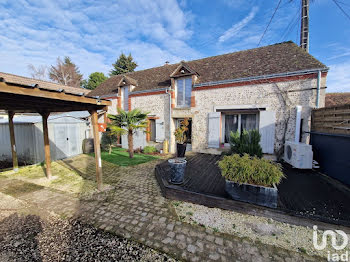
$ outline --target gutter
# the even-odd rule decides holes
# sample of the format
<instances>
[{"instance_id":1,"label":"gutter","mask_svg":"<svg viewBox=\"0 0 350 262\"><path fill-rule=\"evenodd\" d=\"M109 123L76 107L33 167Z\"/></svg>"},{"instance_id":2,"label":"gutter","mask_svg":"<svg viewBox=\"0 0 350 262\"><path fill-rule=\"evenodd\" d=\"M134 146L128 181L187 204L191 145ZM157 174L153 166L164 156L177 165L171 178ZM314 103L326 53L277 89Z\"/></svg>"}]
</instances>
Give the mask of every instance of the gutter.
<instances>
[{"instance_id":1,"label":"gutter","mask_svg":"<svg viewBox=\"0 0 350 262\"><path fill-rule=\"evenodd\" d=\"M242 82L257 80L272 79L270 78L284 77L302 75L312 74L317 73L328 72L329 68L327 67L323 67L325 68L320 68L304 70L282 73L273 74L258 76L249 77L232 79L202 83L193 85L194 89L197 87L211 86L213 85L226 84ZM150 89L131 92L130 91L129 95L136 94L140 94L156 92L163 91L167 93L172 89L170 88L158 88L154 89ZM101 98L105 97L118 96L117 94L107 94L109 95L95 96L95 98Z\"/></svg>"},{"instance_id":2,"label":"gutter","mask_svg":"<svg viewBox=\"0 0 350 262\"><path fill-rule=\"evenodd\" d=\"M138 94L149 93L163 91L168 92L168 89L170 88L155 88L157 89L151 89L137 91L131 92L130 91L130 95L134 94Z\"/></svg>"},{"instance_id":3,"label":"gutter","mask_svg":"<svg viewBox=\"0 0 350 262\"><path fill-rule=\"evenodd\" d=\"M172 91L170 86L170 88L166 88L166 94L170 95L169 96L169 139L168 150L169 152L167 153L171 153L171 118L172 120L171 113L171 106L172 100L170 91Z\"/></svg>"},{"instance_id":4,"label":"gutter","mask_svg":"<svg viewBox=\"0 0 350 262\"><path fill-rule=\"evenodd\" d=\"M265 75L242 78L232 79L219 81L202 83L198 84L194 84L194 88L199 87L217 85L221 84L225 84L241 82L257 80L260 80L273 78L290 76L303 75L311 74L316 73L322 72L326 72L330 69L327 67L323 68L313 69L307 70L303 70L291 72L274 74Z\"/></svg>"},{"instance_id":5,"label":"gutter","mask_svg":"<svg viewBox=\"0 0 350 262\"><path fill-rule=\"evenodd\" d=\"M321 77L321 70L319 70L317 76L317 88L316 103L316 108L319 108L320 93Z\"/></svg>"}]
</instances>

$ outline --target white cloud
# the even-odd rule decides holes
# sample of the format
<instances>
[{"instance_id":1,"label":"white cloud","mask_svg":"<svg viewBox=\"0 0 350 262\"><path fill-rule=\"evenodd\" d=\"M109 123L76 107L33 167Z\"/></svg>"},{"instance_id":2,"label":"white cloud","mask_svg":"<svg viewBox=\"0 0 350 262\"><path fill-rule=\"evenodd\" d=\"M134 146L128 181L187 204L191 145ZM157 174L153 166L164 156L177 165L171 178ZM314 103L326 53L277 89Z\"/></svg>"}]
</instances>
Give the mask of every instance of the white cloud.
<instances>
[{"instance_id":1,"label":"white cloud","mask_svg":"<svg viewBox=\"0 0 350 262\"><path fill-rule=\"evenodd\" d=\"M7 33L0 35L0 71L24 75L28 75L27 66L30 63L36 66L45 64L50 65L55 63L57 57L70 56L79 67L85 77L95 71L101 71L107 73L121 52L131 52L140 69L161 65L166 61L177 62L183 59L191 59L199 57L199 53L191 48L187 43L193 33L189 28L189 15L183 11L175 0L164 1L160 0L151 1L145 0L130 1L124 0L116 2L106 1L92 1L74 0L66 1L44 0L39 1L29 0L20 0L16 1L0 2L0 30Z\"/></svg>"},{"instance_id":2,"label":"white cloud","mask_svg":"<svg viewBox=\"0 0 350 262\"><path fill-rule=\"evenodd\" d=\"M255 16L258 10L258 7L254 6L248 15L240 21L232 26L231 28L224 32L224 34L219 37L219 42L223 42L233 37L251 21Z\"/></svg>"},{"instance_id":3,"label":"white cloud","mask_svg":"<svg viewBox=\"0 0 350 262\"><path fill-rule=\"evenodd\" d=\"M247 5L247 0L223 0L224 3L231 8L236 8L234 9L238 8L243 9L241 8Z\"/></svg>"},{"instance_id":4,"label":"white cloud","mask_svg":"<svg viewBox=\"0 0 350 262\"><path fill-rule=\"evenodd\" d=\"M330 65L330 70L327 77L327 92L350 92L350 61L348 62Z\"/></svg>"}]
</instances>

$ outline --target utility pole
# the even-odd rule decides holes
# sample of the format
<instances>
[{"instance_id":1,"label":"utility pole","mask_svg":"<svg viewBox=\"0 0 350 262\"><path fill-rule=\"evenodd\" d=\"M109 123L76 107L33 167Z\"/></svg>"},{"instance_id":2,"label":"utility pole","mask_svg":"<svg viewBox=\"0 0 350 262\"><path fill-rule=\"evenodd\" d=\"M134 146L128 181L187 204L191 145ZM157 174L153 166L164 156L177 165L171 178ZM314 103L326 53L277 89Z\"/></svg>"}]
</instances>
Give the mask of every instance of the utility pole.
<instances>
[{"instance_id":1,"label":"utility pole","mask_svg":"<svg viewBox=\"0 0 350 262\"><path fill-rule=\"evenodd\" d=\"M300 41L300 46L308 52L309 52L309 0L301 0L301 22Z\"/></svg>"}]
</instances>

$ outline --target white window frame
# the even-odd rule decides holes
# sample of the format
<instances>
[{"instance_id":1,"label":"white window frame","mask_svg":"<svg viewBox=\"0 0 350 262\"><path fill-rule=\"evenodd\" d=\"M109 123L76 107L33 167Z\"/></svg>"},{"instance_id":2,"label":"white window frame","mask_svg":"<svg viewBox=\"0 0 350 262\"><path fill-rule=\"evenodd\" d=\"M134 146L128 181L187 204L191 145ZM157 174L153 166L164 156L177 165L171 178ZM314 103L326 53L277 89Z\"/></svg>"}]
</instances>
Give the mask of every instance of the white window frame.
<instances>
[{"instance_id":1,"label":"white window frame","mask_svg":"<svg viewBox=\"0 0 350 262\"><path fill-rule=\"evenodd\" d=\"M175 79L175 101L176 107L181 108L188 108L192 105L190 104L192 103L186 104L186 79L191 79L191 96L192 94L192 78L191 76L189 77L183 77ZM178 105L178 80L183 80L183 91L182 95L183 99L183 103L182 105Z\"/></svg>"},{"instance_id":2,"label":"white window frame","mask_svg":"<svg viewBox=\"0 0 350 262\"><path fill-rule=\"evenodd\" d=\"M221 139L220 143L224 143L224 145L225 147L230 145L229 143L225 143L225 117L227 113L228 112L222 111L221 114L221 127L222 125L221 132ZM250 113L246 112L248 113L234 113L234 115L238 115L238 130L240 134L242 132L241 127L241 116L243 115L247 115L247 114L251 115L255 114L256 116L256 129L259 130L259 113Z\"/></svg>"}]
</instances>

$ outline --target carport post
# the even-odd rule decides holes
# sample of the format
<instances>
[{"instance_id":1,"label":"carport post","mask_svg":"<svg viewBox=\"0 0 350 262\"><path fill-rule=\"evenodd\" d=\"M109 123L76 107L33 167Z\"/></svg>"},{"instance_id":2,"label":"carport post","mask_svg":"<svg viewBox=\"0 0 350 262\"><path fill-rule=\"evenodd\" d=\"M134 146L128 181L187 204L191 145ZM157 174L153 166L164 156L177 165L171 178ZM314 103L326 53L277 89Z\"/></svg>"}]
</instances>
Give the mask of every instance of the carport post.
<instances>
[{"instance_id":1,"label":"carport post","mask_svg":"<svg viewBox=\"0 0 350 262\"><path fill-rule=\"evenodd\" d=\"M95 156L96 170L96 174L97 186L98 190L101 190L102 188L102 167L101 154L100 141L98 127L98 117L97 112L96 110L92 110L90 111L89 111L91 115L93 129L94 147Z\"/></svg>"},{"instance_id":2,"label":"carport post","mask_svg":"<svg viewBox=\"0 0 350 262\"><path fill-rule=\"evenodd\" d=\"M15 138L14 127L13 118L15 113L12 111L8 111L9 126L10 138L12 155L13 165L13 170L17 172L18 170L18 160L17 156Z\"/></svg>"},{"instance_id":3,"label":"carport post","mask_svg":"<svg viewBox=\"0 0 350 262\"><path fill-rule=\"evenodd\" d=\"M46 175L49 180L51 177L51 160L50 149L50 145L48 131L48 125L47 121L50 113L48 112L43 112L42 114L41 112L43 122L43 126L44 144L45 157L46 171Z\"/></svg>"}]
</instances>

